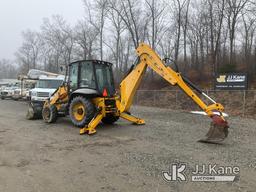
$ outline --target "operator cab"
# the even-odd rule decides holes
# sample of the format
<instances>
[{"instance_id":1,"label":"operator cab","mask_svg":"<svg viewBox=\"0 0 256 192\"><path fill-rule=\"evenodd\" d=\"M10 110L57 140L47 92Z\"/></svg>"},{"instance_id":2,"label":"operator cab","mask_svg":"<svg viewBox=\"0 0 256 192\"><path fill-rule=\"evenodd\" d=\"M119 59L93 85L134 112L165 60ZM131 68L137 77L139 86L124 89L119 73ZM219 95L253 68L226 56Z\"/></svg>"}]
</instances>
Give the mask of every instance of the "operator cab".
<instances>
[{"instance_id":1,"label":"operator cab","mask_svg":"<svg viewBox=\"0 0 256 192\"><path fill-rule=\"evenodd\" d=\"M112 68L112 63L96 60L81 60L83 61L78 61L74 62L69 65L69 81L70 93L80 93L89 95L106 96L113 96L115 93L115 89Z\"/></svg>"}]
</instances>

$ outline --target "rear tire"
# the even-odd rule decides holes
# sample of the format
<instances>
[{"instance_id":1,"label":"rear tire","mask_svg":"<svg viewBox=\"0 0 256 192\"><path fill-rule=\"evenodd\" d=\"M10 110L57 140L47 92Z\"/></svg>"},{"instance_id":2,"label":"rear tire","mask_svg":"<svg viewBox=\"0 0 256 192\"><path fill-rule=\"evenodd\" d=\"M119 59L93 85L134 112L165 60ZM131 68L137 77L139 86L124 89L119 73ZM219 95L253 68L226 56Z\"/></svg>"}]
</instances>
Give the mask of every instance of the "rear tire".
<instances>
[{"instance_id":1,"label":"rear tire","mask_svg":"<svg viewBox=\"0 0 256 192\"><path fill-rule=\"evenodd\" d=\"M76 96L78 97L74 97L71 102L69 108L69 112L70 118L73 124L77 127L82 128L89 124L89 123L94 117L96 112L94 104L88 99L84 97L80 96Z\"/></svg>"},{"instance_id":2,"label":"rear tire","mask_svg":"<svg viewBox=\"0 0 256 192\"><path fill-rule=\"evenodd\" d=\"M49 105L51 106L47 106L43 108L42 113L43 120L47 123L52 123L56 122L58 116L58 112L56 106L54 105Z\"/></svg>"},{"instance_id":3,"label":"rear tire","mask_svg":"<svg viewBox=\"0 0 256 192\"><path fill-rule=\"evenodd\" d=\"M116 122L119 118L118 116L110 115L107 116L102 119L102 122L105 124L112 124Z\"/></svg>"}]
</instances>

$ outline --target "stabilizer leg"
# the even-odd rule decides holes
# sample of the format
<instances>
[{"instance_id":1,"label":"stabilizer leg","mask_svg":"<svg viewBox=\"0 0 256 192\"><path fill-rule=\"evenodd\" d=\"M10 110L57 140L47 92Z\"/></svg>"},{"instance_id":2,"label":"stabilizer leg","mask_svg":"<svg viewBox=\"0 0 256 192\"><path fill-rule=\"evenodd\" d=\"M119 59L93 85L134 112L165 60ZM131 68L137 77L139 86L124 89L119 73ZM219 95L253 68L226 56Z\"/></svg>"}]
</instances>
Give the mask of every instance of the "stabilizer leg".
<instances>
[{"instance_id":1,"label":"stabilizer leg","mask_svg":"<svg viewBox=\"0 0 256 192\"><path fill-rule=\"evenodd\" d=\"M96 133L96 128L97 126L101 121L103 117L104 116L100 113L101 114L96 115L90 122L86 127L80 129L80 135L85 134L86 132L90 135Z\"/></svg>"},{"instance_id":2,"label":"stabilizer leg","mask_svg":"<svg viewBox=\"0 0 256 192\"><path fill-rule=\"evenodd\" d=\"M146 123L145 122L144 120L131 115L127 113L121 113L120 116L121 117L124 119L134 123L138 125L142 125Z\"/></svg>"}]
</instances>

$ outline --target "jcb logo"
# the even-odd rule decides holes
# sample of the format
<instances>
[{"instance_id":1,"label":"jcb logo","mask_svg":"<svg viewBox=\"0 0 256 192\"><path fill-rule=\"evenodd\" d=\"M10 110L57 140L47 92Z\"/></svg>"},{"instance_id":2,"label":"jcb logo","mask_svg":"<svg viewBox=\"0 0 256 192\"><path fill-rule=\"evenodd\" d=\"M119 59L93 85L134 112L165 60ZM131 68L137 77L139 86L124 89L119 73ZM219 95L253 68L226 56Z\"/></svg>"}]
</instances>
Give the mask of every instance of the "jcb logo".
<instances>
[{"instance_id":1,"label":"jcb logo","mask_svg":"<svg viewBox=\"0 0 256 192\"><path fill-rule=\"evenodd\" d=\"M226 81L226 75L221 75L217 78L217 82L220 83L225 83Z\"/></svg>"},{"instance_id":2,"label":"jcb logo","mask_svg":"<svg viewBox=\"0 0 256 192\"><path fill-rule=\"evenodd\" d=\"M186 179L186 177L184 173L186 168L186 164L172 164L170 167L170 168L169 172L165 171L163 172L163 176L166 181L177 181L177 180L181 181L185 181Z\"/></svg>"}]
</instances>

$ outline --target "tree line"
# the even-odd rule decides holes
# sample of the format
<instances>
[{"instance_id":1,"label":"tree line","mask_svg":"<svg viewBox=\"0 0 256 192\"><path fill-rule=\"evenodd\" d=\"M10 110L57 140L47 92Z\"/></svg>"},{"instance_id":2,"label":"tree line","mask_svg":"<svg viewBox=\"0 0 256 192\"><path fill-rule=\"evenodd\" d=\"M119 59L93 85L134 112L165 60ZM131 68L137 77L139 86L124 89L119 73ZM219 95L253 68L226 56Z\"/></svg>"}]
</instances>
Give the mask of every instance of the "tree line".
<instances>
[{"instance_id":1,"label":"tree line","mask_svg":"<svg viewBox=\"0 0 256 192\"><path fill-rule=\"evenodd\" d=\"M16 53L16 61L20 66L19 70L24 73L33 68L37 68L53 72L59 72L60 68L75 60L86 59L97 59L109 61L114 64L114 71L118 82L129 68L136 58L135 48L142 42L146 42L161 55L162 58L170 58L179 66L179 70L184 74L198 81L209 79L209 80L219 72L247 72L251 81L255 77L256 71L256 41L255 37L256 25L256 4L254 0L149 0L83 0L85 13L83 17L76 23L70 24L61 16L57 15L44 19L39 31L35 31L27 30L22 33L23 43ZM153 72L149 70L146 77L151 80L158 78Z\"/></svg>"}]
</instances>

